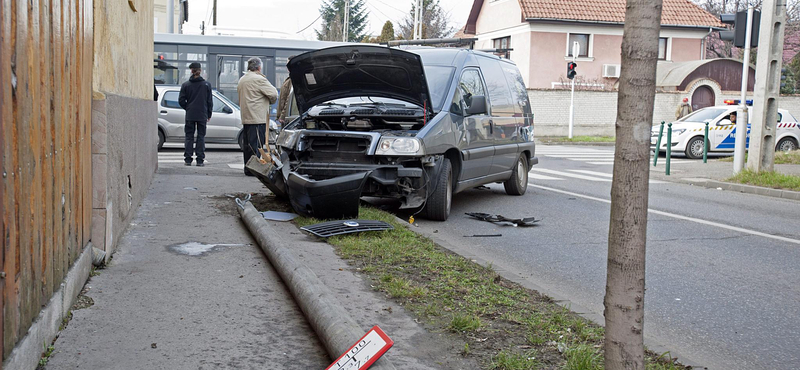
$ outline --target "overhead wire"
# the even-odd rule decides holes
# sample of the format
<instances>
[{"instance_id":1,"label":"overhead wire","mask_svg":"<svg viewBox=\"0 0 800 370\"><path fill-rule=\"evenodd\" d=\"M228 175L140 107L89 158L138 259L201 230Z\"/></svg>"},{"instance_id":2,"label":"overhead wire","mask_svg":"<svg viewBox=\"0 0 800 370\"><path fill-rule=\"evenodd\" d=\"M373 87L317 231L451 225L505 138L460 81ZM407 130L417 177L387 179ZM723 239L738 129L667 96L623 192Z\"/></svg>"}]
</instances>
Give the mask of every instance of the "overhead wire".
<instances>
[{"instance_id":1,"label":"overhead wire","mask_svg":"<svg viewBox=\"0 0 800 370\"><path fill-rule=\"evenodd\" d=\"M296 34L298 34L304 31L314 25L322 16L322 14L320 14L316 19L307 26L304 28L296 32Z\"/></svg>"}]
</instances>

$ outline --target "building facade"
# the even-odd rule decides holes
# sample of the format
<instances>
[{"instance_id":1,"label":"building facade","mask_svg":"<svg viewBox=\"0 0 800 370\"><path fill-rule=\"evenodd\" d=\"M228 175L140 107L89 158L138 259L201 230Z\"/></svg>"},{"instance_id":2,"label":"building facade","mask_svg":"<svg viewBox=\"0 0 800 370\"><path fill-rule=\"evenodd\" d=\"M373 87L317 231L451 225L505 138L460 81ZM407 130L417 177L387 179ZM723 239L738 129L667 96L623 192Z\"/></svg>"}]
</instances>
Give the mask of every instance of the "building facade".
<instances>
[{"instance_id":1,"label":"building facade","mask_svg":"<svg viewBox=\"0 0 800 370\"><path fill-rule=\"evenodd\" d=\"M460 33L465 37L477 37L475 49L513 49L508 51L500 50L499 55L510 58L518 65L528 87L532 89L551 89L568 88L570 83L566 76L566 63L573 60L572 49L575 42L580 46L576 58L578 75L577 80L582 89L612 90L616 85L620 70L620 57L625 11L625 0L590 0L580 1L558 0L474 0L472 9L466 25ZM659 63L681 62L704 59L705 39L714 29L723 26L714 16L687 0L664 0L659 46Z\"/></svg>"}]
</instances>

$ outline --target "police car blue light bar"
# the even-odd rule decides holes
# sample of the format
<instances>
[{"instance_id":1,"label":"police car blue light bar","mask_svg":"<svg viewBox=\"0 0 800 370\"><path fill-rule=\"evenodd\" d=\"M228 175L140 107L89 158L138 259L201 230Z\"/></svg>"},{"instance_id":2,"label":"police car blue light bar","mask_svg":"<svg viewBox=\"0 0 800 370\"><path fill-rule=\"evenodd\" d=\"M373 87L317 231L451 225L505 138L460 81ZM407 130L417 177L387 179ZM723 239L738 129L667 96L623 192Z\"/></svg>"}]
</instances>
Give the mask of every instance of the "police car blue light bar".
<instances>
[{"instance_id":1,"label":"police car blue light bar","mask_svg":"<svg viewBox=\"0 0 800 370\"><path fill-rule=\"evenodd\" d=\"M729 100L724 100L724 103L728 105L739 105L741 101L742 100L736 99L738 100L733 100L727 99ZM753 105L753 101L752 99L749 99L745 101L748 106L752 106Z\"/></svg>"}]
</instances>

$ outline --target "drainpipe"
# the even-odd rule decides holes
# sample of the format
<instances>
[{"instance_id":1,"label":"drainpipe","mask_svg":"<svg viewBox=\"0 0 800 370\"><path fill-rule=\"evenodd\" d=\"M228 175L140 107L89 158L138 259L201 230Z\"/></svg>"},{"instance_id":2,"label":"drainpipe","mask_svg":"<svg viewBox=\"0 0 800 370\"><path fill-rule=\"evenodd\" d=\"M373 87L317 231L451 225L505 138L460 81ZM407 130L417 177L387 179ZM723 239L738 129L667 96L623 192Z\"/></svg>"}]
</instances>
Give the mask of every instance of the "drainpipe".
<instances>
[{"instance_id":1,"label":"drainpipe","mask_svg":"<svg viewBox=\"0 0 800 370\"><path fill-rule=\"evenodd\" d=\"M709 31L701 40L701 60L705 60L706 58L706 38L711 35L714 31L713 27L709 27Z\"/></svg>"},{"instance_id":2,"label":"drainpipe","mask_svg":"<svg viewBox=\"0 0 800 370\"><path fill-rule=\"evenodd\" d=\"M174 33L174 0L168 0L167 3L167 33Z\"/></svg>"}]
</instances>

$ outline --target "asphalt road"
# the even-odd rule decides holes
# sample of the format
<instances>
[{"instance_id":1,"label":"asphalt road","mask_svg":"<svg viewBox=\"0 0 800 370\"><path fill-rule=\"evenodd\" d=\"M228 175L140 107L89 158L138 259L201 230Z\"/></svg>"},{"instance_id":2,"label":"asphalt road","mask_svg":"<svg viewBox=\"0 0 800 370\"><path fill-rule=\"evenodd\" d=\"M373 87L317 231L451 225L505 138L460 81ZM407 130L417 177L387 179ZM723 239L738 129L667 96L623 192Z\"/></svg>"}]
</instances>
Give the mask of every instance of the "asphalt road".
<instances>
[{"instance_id":1,"label":"asphalt road","mask_svg":"<svg viewBox=\"0 0 800 370\"><path fill-rule=\"evenodd\" d=\"M800 369L800 202L651 180L649 204L645 312L645 336L693 361L713 369ZM537 152L540 162L531 173L531 186L523 197L506 196L502 186L495 184L484 190L473 189L454 195L451 218L444 223L419 220L421 227L431 230L500 268L523 274L532 283L586 308L592 313L602 315L605 286L613 147L539 146ZM540 226L529 228L504 227L468 218L464 212L483 212L513 217L536 217L542 219ZM470 234L503 234L500 238L464 238ZM672 168L679 168L687 159L675 158Z\"/></svg>"}]
</instances>

